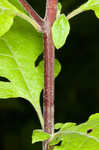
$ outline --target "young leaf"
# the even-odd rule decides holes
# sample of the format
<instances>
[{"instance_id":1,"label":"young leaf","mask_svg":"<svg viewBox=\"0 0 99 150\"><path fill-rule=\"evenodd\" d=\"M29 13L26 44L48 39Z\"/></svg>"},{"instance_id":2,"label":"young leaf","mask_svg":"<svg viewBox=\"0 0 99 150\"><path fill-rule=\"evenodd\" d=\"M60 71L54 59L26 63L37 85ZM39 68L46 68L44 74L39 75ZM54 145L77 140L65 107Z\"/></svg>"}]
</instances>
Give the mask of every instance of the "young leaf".
<instances>
[{"instance_id":1,"label":"young leaf","mask_svg":"<svg viewBox=\"0 0 99 150\"><path fill-rule=\"evenodd\" d=\"M37 142L41 142L49 139L51 135L41 130L35 130L33 131L32 140L32 144L36 143Z\"/></svg>"},{"instance_id":2,"label":"young leaf","mask_svg":"<svg viewBox=\"0 0 99 150\"><path fill-rule=\"evenodd\" d=\"M50 142L50 145L56 145L57 144L64 138L65 134L63 134L67 131L65 130L68 130L75 126L77 124L70 122L63 124L60 123L56 124L57 129L61 128L60 129L58 132L54 133L56 134L51 138Z\"/></svg>"},{"instance_id":3,"label":"young leaf","mask_svg":"<svg viewBox=\"0 0 99 150\"><path fill-rule=\"evenodd\" d=\"M40 94L43 88L44 83L43 82L43 77L44 75L43 70L44 70L43 66L43 62L41 61L37 67L35 66L35 62L40 54L42 53L43 49L43 41L42 34L39 33L35 31L29 23L17 17L15 20L14 24L8 33L1 37L0 42L0 76L7 78L10 82L6 83L7 82L0 82L0 98L1 98L22 97L30 101L33 105L38 114L39 118L43 127L43 122L39 99L40 98ZM59 72L61 67L60 66L58 61L56 60L55 62L56 66L56 70L55 74L56 76Z\"/></svg>"},{"instance_id":4,"label":"young leaf","mask_svg":"<svg viewBox=\"0 0 99 150\"><path fill-rule=\"evenodd\" d=\"M88 0L88 2L87 2L81 6L81 9L85 11L88 10L93 10L98 18L99 18L99 0Z\"/></svg>"},{"instance_id":5,"label":"young leaf","mask_svg":"<svg viewBox=\"0 0 99 150\"><path fill-rule=\"evenodd\" d=\"M69 23L64 14L61 15L57 18L53 24L52 29L52 36L54 44L57 49L61 48L64 44L68 35L70 30L70 26Z\"/></svg>"},{"instance_id":6,"label":"young leaf","mask_svg":"<svg viewBox=\"0 0 99 150\"><path fill-rule=\"evenodd\" d=\"M58 129L63 128L61 127L65 124L61 123L56 123L54 127L54 129Z\"/></svg>"},{"instance_id":7,"label":"young leaf","mask_svg":"<svg viewBox=\"0 0 99 150\"><path fill-rule=\"evenodd\" d=\"M99 17L99 0L88 0L87 2L83 4L78 8L73 11L69 14L68 13L67 18L68 20L81 13L85 11L92 10L94 11L98 19Z\"/></svg>"},{"instance_id":8,"label":"young leaf","mask_svg":"<svg viewBox=\"0 0 99 150\"><path fill-rule=\"evenodd\" d=\"M76 126L76 123L68 122L69 123L65 123L61 128L60 131L65 131L70 128Z\"/></svg>"},{"instance_id":9,"label":"young leaf","mask_svg":"<svg viewBox=\"0 0 99 150\"><path fill-rule=\"evenodd\" d=\"M55 144L60 143L58 142L62 141L62 144L59 146L55 146L54 150L61 150L65 149L72 150L78 150L78 149L82 150L86 150L88 149L93 150L97 150L99 147L99 114L95 114L91 116L88 121L79 125L70 127L63 131L61 131L61 130L54 135L57 137L53 137L52 141L50 143L54 142L53 143Z\"/></svg>"},{"instance_id":10,"label":"young leaf","mask_svg":"<svg viewBox=\"0 0 99 150\"><path fill-rule=\"evenodd\" d=\"M60 2L59 2L57 6L57 17L59 17L61 13L62 6Z\"/></svg>"},{"instance_id":11,"label":"young leaf","mask_svg":"<svg viewBox=\"0 0 99 150\"><path fill-rule=\"evenodd\" d=\"M63 123L59 123L55 124L55 128L54 126L55 129L60 129L62 131L66 130L66 129L76 125L76 123L73 123L69 122L64 124Z\"/></svg>"}]
</instances>

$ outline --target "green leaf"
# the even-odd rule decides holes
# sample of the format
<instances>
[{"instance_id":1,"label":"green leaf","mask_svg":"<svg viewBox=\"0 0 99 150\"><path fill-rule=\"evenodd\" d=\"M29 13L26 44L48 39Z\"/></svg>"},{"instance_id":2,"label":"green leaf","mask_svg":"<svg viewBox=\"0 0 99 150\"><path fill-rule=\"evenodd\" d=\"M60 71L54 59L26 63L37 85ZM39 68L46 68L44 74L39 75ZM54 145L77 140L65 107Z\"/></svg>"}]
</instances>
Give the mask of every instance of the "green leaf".
<instances>
[{"instance_id":1,"label":"green leaf","mask_svg":"<svg viewBox=\"0 0 99 150\"><path fill-rule=\"evenodd\" d=\"M61 127L65 124L61 123L56 123L54 127L54 129L58 129L63 128Z\"/></svg>"},{"instance_id":2,"label":"green leaf","mask_svg":"<svg viewBox=\"0 0 99 150\"><path fill-rule=\"evenodd\" d=\"M69 122L64 124L62 123L58 123L55 125L56 129L60 129L59 128L61 129L57 132L55 134L53 137L51 137L50 145L56 145L57 144L64 138L66 130L68 130L75 126L77 124L75 123Z\"/></svg>"},{"instance_id":3,"label":"green leaf","mask_svg":"<svg viewBox=\"0 0 99 150\"><path fill-rule=\"evenodd\" d=\"M43 61L40 62L38 66L35 66L35 63L38 57L43 51L43 41L42 34L35 31L33 27L27 22L17 17L15 20L14 24L10 30L10 31L0 38L0 76L7 78L10 82L6 83L7 82L0 82L0 98L19 97L25 98L31 102L37 112L41 122L41 123L43 127L43 120L40 105L40 94L43 88L44 83L44 79L43 78L44 74ZM56 59L55 63L55 67L56 69L55 74L56 76L59 72L61 67L59 63Z\"/></svg>"},{"instance_id":4,"label":"green leaf","mask_svg":"<svg viewBox=\"0 0 99 150\"><path fill-rule=\"evenodd\" d=\"M13 19L16 14L15 15L16 10L17 9L6 0L0 0L0 36L1 36L7 32L9 30L13 23Z\"/></svg>"},{"instance_id":5,"label":"green leaf","mask_svg":"<svg viewBox=\"0 0 99 150\"><path fill-rule=\"evenodd\" d=\"M33 131L32 140L32 144L36 143L37 142L41 142L49 139L50 138L50 134L47 133L41 130L35 130Z\"/></svg>"},{"instance_id":6,"label":"green leaf","mask_svg":"<svg viewBox=\"0 0 99 150\"><path fill-rule=\"evenodd\" d=\"M54 137L53 136L51 143L53 140L53 144L55 142L55 143L56 144L60 142L61 140L62 142L60 146L55 146L54 150L62 150L66 149L71 150L90 150L88 149L93 150L98 150L99 146L99 113L97 114L95 114L90 117L88 121L79 125L70 127L63 131L61 130L55 134L56 138ZM57 140L56 142L54 140L54 139Z\"/></svg>"},{"instance_id":7,"label":"green leaf","mask_svg":"<svg viewBox=\"0 0 99 150\"><path fill-rule=\"evenodd\" d=\"M59 1L58 4L57 8L59 12L61 12L62 6L62 5Z\"/></svg>"},{"instance_id":8,"label":"green leaf","mask_svg":"<svg viewBox=\"0 0 99 150\"><path fill-rule=\"evenodd\" d=\"M59 17L61 13L62 6L60 2L59 2L57 6L57 17Z\"/></svg>"},{"instance_id":9,"label":"green leaf","mask_svg":"<svg viewBox=\"0 0 99 150\"><path fill-rule=\"evenodd\" d=\"M55 70L54 73L54 77L57 77L61 70L61 66L58 60L56 58L55 60L54 64L55 62L55 68L54 66Z\"/></svg>"},{"instance_id":10,"label":"green leaf","mask_svg":"<svg viewBox=\"0 0 99 150\"><path fill-rule=\"evenodd\" d=\"M85 11L88 10L93 10L98 18L99 18L99 0L88 0L88 2L87 2L81 6L81 9Z\"/></svg>"},{"instance_id":11,"label":"green leaf","mask_svg":"<svg viewBox=\"0 0 99 150\"><path fill-rule=\"evenodd\" d=\"M61 131L65 131L70 128L76 126L76 123L69 122L64 124L63 125L60 130Z\"/></svg>"},{"instance_id":12,"label":"green leaf","mask_svg":"<svg viewBox=\"0 0 99 150\"><path fill-rule=\"evenodd\" d=\"M15 92L15 90L12 84L8 82L4 82L0 81L0 97L4 98L8 97L6 98L17 97L17 92Z\"/></svg>"},{"instance_id":13,"label":"green leaf","mask_svg":"<svg viewBox=\"0 0 99 150\"><path fill-rule=\"evenodd\" d=\"M8 2L8 0L0 0L0 37L4 35L5 33L9 31L9 30L13 24L14 17L17 16L18 16L26 20L34 26L36 30L37 29L39 31L40 31L40 27L39 26L35 21L36 20L34 20L30 17L24 13L22 8L18 3L16 0L11 0L10 1L14 2L12 3ZM16 8L13 4L16 4L16 5L19 9ZM21 10L23 11L20 11Z\"/></svg>"},{"instance_id":14,"label":"green leaf","mask_svg":"<svg viewBox=\"0 0 99 150\"><path fill-rule=\"evenodd\" d=\"M70 26L69 23L64 14L63 14L59 16L53 24L52 29L52 36L54 44L57 49L61 48L64 44L68 35L70 30Z\"/></svg>"},{"instance_id":15,"label":"green leaf","mask_svg":"<svg viewBox=\"0 0 99 150\"><path fill-rule=\"evenodd\" d=\"M53 128L57 129L61 129L59 130L63 131L67 129L76 125L76 123L73 123L69 122L64 124L63 123L59 123L55 124L55 127Z\"/></svg>"},{"instance_id":16,"label":"green leaf","mask_svg":"<svg viewBox=\"0 0 99 150\"><path fill-rule=\"evenodd\" d=\"M19 0L8 0L9 2L19 10L22 12L26 13L26 11L25 10L19 2Z\"/></svg>"},{"instance_id":17,"label":"green leaf","mask_svg":"<svg viewBox=\"0 0 99 150\"><path fill-rule=\"evenodd\" d=\"M99 0L88 0L87 2L83 4L78 8L73 11L69 14L68 13L67 18L68 20L81 13L85 11L92 10L94 11L98 19L99 17Z\"/></svg>"}]
</instances>

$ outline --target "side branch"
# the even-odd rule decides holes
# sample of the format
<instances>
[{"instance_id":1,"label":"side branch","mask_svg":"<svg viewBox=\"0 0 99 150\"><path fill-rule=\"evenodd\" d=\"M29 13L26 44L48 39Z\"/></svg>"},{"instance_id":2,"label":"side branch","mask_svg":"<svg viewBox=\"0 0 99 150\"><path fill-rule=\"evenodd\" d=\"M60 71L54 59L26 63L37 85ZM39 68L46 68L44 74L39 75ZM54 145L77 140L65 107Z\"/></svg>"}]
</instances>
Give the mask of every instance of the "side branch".
<instances>
[{"instance_id":1,"label":"side branch","mask_svg":"<svg viewBox=\"0 0 99 150\"><path fill-rule=\"evenodd\" d=\"M24 8L30 16L34 19L37 24L39 24L40 28L41 26L42 28L43 20L35 11L29 4L26 0L19 0L19 1Z\"/></svg>"}]
</instances>

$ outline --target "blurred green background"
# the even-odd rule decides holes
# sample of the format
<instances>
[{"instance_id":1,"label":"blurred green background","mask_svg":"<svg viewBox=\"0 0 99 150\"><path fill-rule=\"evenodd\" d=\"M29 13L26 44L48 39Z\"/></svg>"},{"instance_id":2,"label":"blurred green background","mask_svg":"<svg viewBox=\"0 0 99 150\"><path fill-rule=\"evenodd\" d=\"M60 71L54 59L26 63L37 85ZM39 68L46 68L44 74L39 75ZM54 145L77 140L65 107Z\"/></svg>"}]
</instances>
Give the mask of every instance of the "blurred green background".
<instances>
[{"instance_id":1,"label":"blurred green background","mask_svg":"<svg viewBox=\"0 0 99 150\"><path fill-rule=\"evenodd\" d=\"M99 112L99 89L98 85L99 79L99 37L98 39L99 31L99 21L91 10L87 12L77 16L70 20L71 30L65 45L58 51L56 51L56 56L59 60L62 66L61 74L57 77L55 85L55 122L65 122L72 121L78 123L78 124L87 120L90 114L94 113ZM36 144L32 145L31 140L32 130L36 128L41 128L35 111L31 104L27 101L20 98L18 99L0 100L0 150L32 150L34 149L41 150L41 144ZM66 15L81 4L82 4L82 0L60 0L63 6L62 13L63 11ZM28 0L36 11L43 17L45 12L45 0ZM41 105L42 103L42 93L41 95Z\"/></svg>"}]
</instances>

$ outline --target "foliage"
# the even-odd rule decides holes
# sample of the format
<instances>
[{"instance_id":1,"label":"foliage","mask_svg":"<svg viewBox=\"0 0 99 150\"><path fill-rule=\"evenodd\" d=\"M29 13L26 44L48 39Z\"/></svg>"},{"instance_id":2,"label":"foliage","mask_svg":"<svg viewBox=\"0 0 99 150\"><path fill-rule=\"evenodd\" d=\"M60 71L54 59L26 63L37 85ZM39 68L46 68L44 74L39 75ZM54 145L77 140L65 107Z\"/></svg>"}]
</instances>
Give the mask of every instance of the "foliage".
<instances>
[{"instance_id":1,"label":"foliage","mask_svg":"<svg viewBox=\"0 0 99 150\"><path fill-rule=\"evenodd\" d=\"M50 138L51 137L50 134L47 133L42 130L35 130L33 131L32 140L32 144L37 142L44 141Z\"/></svg>"},{"instance_id":2,"label":"foliage","mask_svg":"<svg viewBox=\"0 0 99 150\"><path fill-rule=\"evenodd\" d=\"M52 139L50 143L51 145L55 145L59 143L61 140L62 142L60 146L55 146L54 150L59 150L68 149L72 150L72 149L76 150L81 149L86 150L84 149L88 150L87 149L93 150L97 150L99 146L99 114L95 114L90 116L88 121L79 125L75 126L77 125L73 123L67 123L63 125L62 125L61 129L57 132L56 132L54 137L52 137Z\"/></svg>"},{"instance_id":3,"label":"foliage","mask_svg":"<svg viewBox=\"0 0 99 150\"><path fill-rule=\"evenodd\" d=\"M82 4L81 9L85 11L88 10L93 10L98 18L99 18L99 0L88 0L88 2L86 2L83 6Z\"/></svg>"},{"instance_id":4,"label":"foliage","mask_svg":"<svg viewBox=\"0 0 99 150\"><path fill-rule=\"evenodd\" d=\"M52 136L47 134L49 133L45 133L42 131L35 131L34 129L34 133L32 139L33 139L33 143L36 142L40 141L44 141L44 137L45 139L49 139L50 137L50 141L49 145L55 145L54 150L62 150L66 149L70 150L74 149L73 150L83 149L81 150L97 150L99 146L99 114L97 113L98 114L91 115L88 120L88 121L79 125L74 124L76 123L71 123L71 122L63 124L61 123L56 124L55 127L56 129L60 129ZM59 146L55 146L61 141L62 141L61 145Z\"/></svg>"},{"instance_id":5,"label":"foliage","mask_svg":"<svg viewBox=\"0 0 99 150\"><path fill-rule=\"evenodd\" d=\"M8 26L5 31L1 33L3 34L7 32L4 36L1 37L0 42L0 76L7 78L10 82L1 82L0 80L0 98L4 98L21 97L26 99L30 101L33 105L38 114L39 118L43 127L43 120L40 105L39 98L40 100L40 94L43 88L43 62L42 60L36 68L35 63L39 55L42 53L43 49L43 45L42 34L37 32L28 22L23 20L18 17L15 20L13 25L11 29L7 33L8 28ZM2 9L6 10L6 6L7 4L11 5L11 9L9 11L13 12L12 6L16 9L15 7L6 0L4 1L2 0L3 8L0 6ZM60 69L60 66L57 60L55 60L56 68L55 76L59 73ZM2 25L1 23L0 28L1 30L2 28L3 24ZM6 11L4 11L4 16L6 13ZM9 15L9 12L7 12L7 15Z\"/></svg>"},{"instance_id":6,"label":"foliage","mask_svg":"<svg viewBox=\"0 0 99 150\"><path fill-rule=\"evenodd\" d=\"M19 9L18 9L13 5L6 0L0 0L0 36L1 36L7 32L11 27L13 25L13 21L15 16L19 16L24 19L28 21L30 23L37 29L39 30L39 28L34 20L27 15L25 13L22 8L17 1L18 0L11 1L13 0L9 0L12 2L16 4L17 4L17 5Z\"/></svg>"},{"instance_id":7,"label":"foliage","mask_svg":"<svg viewBox=\"0 0 99 150\"><path fill-rule=\"evenodd\" d=\"M57 49L61 48L64 44L69 33L70 27L68 21L65 16L64 14L63 14L59 16L54 23L52 28L52 32L54 44Z\"/></svg>"},{"instance_id":8,"label":"foliage","mask_svg":"<svg viewBox=\"0 0 99 150\"><path fill-rule=\"evenodd\" d=\"M52 30L53 41L56 48L58 49L62 47L64 45L70 31L70 26L68 20L69 19L70 19L74 16L84 11L93 10L95 13L98 19L99 17L99 1L97 0L90 0L88 1L84 4L82 5L77 9L72 12L69 17L67 16L66 18L64 14L61 15L60 12L61 14L61 9L62 7L60 3L58 5L58 9L57 18L53 25Z\"/></svg>"},{"instance_id":9,"label":"foliage","mask_svg":"<svg viewBox=\"0 0 99 150\"><path fill-rule=\"evenodd\" d=\"M39 32L39 27L34 20L30 17L26 13L18 2L17 0L0 0L0 76L8 79L8 82L0 81L0 98L6 98L21 97L28 100L34 107L37 113L41 123L43 129L43 119L40 104L40 94L43 88L44 83L43 78L44 74L43 61L41 61L36 67L35 63L37 59L43 51L43 39L42 34L35 30L36 28ZM49 145L55 145L54 150L62 150L66 149L75 150L81 149L86 150L97 150L99 146L99 114L95 114L90 117L88 121L82 124L78 125L74 123L59 123L55 125L55 129L60 130L53 135L46 133L42 130L34 130L32 137L32 143L43 141L50 139ZM61 14L61 10L62 6L59 2L58 7L57 17L52 27L52 35L54 44L57 49L61 48L65 43L65 42L70 30L69 19L74 16L84 11L93 10L99 19L99 0L88 0L85 4L81 5L78 9L72 12L69 17ZM60 71L61 67L58 61L55 59L55 76L57 76ZM56 146L60 142L61 142L60 146Z\"/></svg>"}]
</instances>

